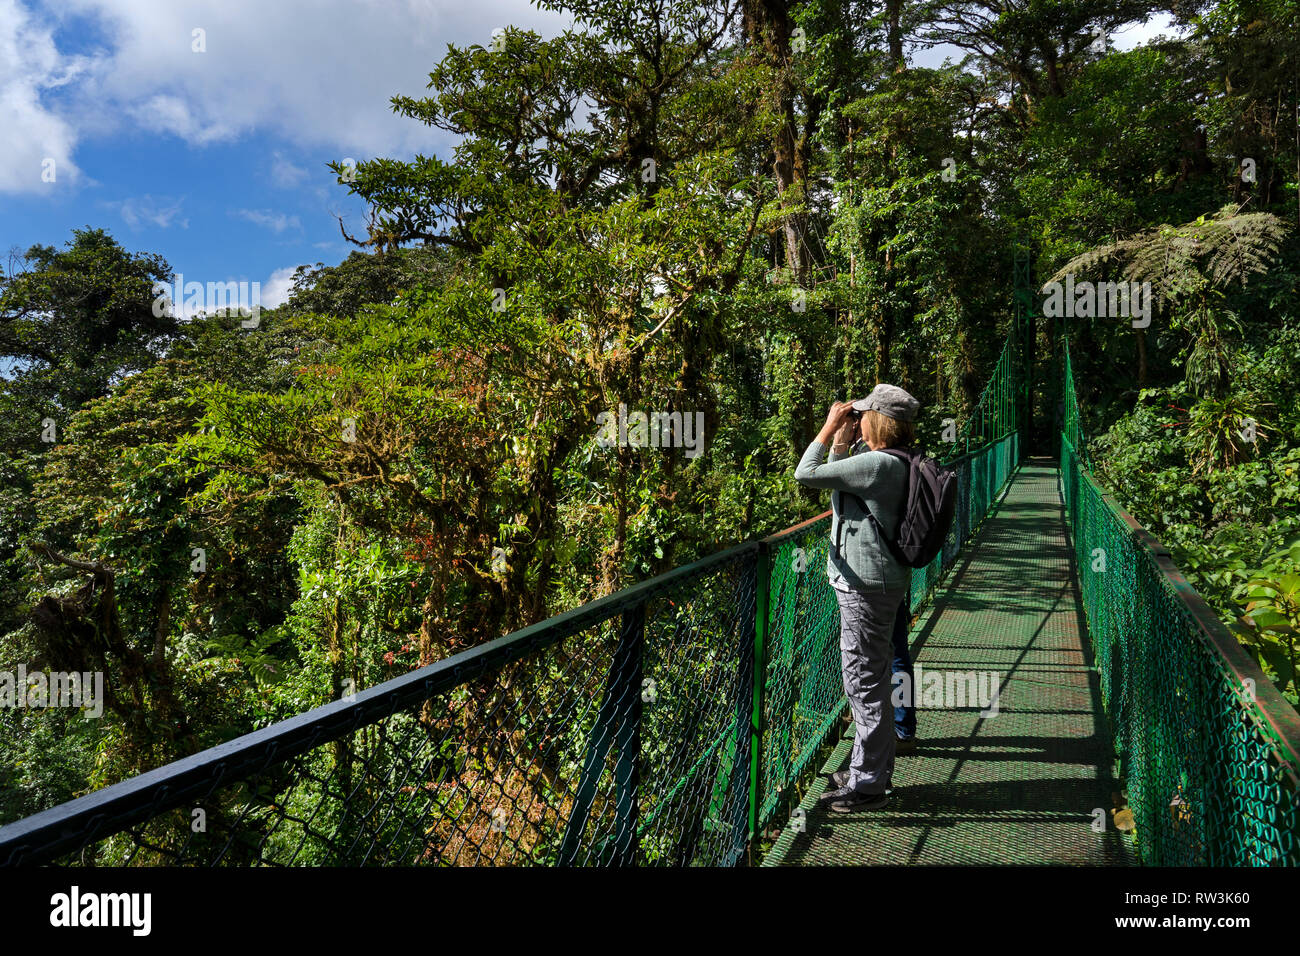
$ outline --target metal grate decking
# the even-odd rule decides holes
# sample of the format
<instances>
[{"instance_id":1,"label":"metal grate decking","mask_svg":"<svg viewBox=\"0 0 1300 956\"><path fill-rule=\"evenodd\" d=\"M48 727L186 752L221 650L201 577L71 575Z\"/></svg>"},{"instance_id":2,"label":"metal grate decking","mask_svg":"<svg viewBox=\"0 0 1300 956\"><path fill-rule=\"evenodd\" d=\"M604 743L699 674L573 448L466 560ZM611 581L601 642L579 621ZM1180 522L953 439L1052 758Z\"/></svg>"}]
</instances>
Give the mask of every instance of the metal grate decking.
<instances>
[{"instance_id":1,"label":"metal grate decking","mask_svg":"<svg viewBox=\"0 0 1300 956\"><path fill-rule=\"evenodd\" d=\"M1001 679L997 713L982 717L978 707L919 709L917 753L896 759L892 800L885 809L836 815L814 808L827 781L818 777L802 803L802 831L789 824L764 860L764 865L929 864L1133 865L1129 838L1114 829L1111 812L1119 786L1112 775L1113 750L1101 703L1066 533L1055 463L1040 459L1025 464L912 635L913 656L921 670L995 672ZM826 773L847 766L853 725L845 724L845 734L822 770ZM1105 814L1105 831L1093 830L1099 807Z\"/></svg>"}]
</instances>

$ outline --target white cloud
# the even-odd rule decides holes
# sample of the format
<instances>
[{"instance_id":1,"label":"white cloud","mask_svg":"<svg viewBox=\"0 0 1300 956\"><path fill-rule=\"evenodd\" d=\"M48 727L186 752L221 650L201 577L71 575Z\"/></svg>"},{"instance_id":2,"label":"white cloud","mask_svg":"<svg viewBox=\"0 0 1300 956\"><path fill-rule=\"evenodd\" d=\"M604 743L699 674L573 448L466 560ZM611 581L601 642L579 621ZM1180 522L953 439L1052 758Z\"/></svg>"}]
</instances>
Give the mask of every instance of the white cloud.
<instances>
[{"instance_id":1,"label":"white cloud","mask_svg":"<svg viewBox=\"0 0 1300 956\"><path fill-rule=\"evenodd\" d=\"M165 229L174 224L178 225L183 229L188 229L189 219L180 217L183 199L173 199L146 194L138 197L130 197L123 200L107 202L102 204L107 208L118 212L125 223L134 230L146 224Z\"/></svg>"},{"instance_id":2,"label":"white cloud","mask_svg":"<svg viewBox=\"0 0 1300 956\"><path fill-rule=\"evenodd\" d=\"M297 265L274 270L269 279L260 284L260 306L267 309L273 309L287 302L292 286L292 279Z\"/></svg>"},{"instance_id":3,"label":"white cloud","mask_svg":"<svg viewBox=\"0 0 1300 956\"><path fill-rule=\"evenodd\" d=\"M235 211L236 215L253 223L270 229L279 234L288 228L301 229L301 224L297 215L288 215L265 210L240 209Z\"/></svg>"},{"instance_id":4,"label":"white cloud","mask_svg":"<svg viewBox=\"0 0 1300 956\"><path fill-rule=\"evenodd\" d=\"M274 184L282 188L292 188L301 184L308 176L307 170L294 164L277 150L272 153L271 177Z\"/></svg>"},{"instance_id":5,"label":"white cloud","mask_svg":"<svg viewBox=\"0 0 1300 956\"><path fill-rule=\"evenodd\" d=\"M215 138L212 130L200 128L187 103L178 96L159 94L148 98L145 102L125 104L127 111L142 129L157 133L170 133L182 139L203 145Z\"/></svg>"},{"instance_id":6,"label":"white cloud","mask_svg":"<svg viewBox=\"0 0 1300 956\"><path fill-rule=\"evenodd\" d=\"M108 39L109 50L91 59L69 105L79 133L111 134L124 117L140 128L198 145L233 142L256 131L304 147L322 149L321 163L350 155L358 158L446 149L444 134L392 113L389 101L394 94L425 95L429 72L445 54L447 44L489 43L493 28L513 24L554 36L568 20L517 0L484 0L468 6L440 0L157 0L61 0L51 16L90 18ZM285 163L271 172L276 183L297 182L306 171ZM206 52L192 51L192 30L204 29Z\"/></svg>"},{"instance_id":7,"label":"white cloud","mask_svg":"<svg viewBox=\"0 0 1300 956\"><path fill-rule=\"evenodd\" d=\"M429 71L445 54L447 44L489 43L494 28L514 24L552 37L570 23L569 18L514 0L480 0L470 6L435 0L134 0L0 0L0 192L41 192L81 180L73 155L80 140L140 130L201 146L232 142L256 132L319 151L320 170L330 160L444 151L451 146L445 134L392 114L389 101L394 94L425 95ZM74 55L59 50L54 39L61 26L71 35L86 33L89 22L102 45L92 52ZM277 155L271 169L272 182L285 188L305 182L308 172ZM193 52L192 30L204 29L206 52ZM46 159L54 160L55 185L41 181Z\"/></svg>"},{"instance_id":8,"label":"white cloud","mask_svg":"<svg viewBox=\"0 0 1300 956\"><path fill-rule=\"evenodd\" d=\"M1113 50L1128 51L1147 44L1161 35L1172 38L1185 35L1189 30L1174 25L1171 15L1161 12L1144 23L1131 24L1112 34L1110 40Z\"/></svg>"},{"instance_id":9,"label":"white cloud","mask_svg":"<svg viewBox=\"0 0 1300 956\"><path fill-rule=\"evenodd\" d=\"M78 140L73 126L50 108L43 93L71 84L90 62L85 57L64 57L56 50L50 26L36 22L16 0L0 0L0 131L0 193L48 192L78 180L80 173L71 156Z\"/></svg>"}]
</instances>

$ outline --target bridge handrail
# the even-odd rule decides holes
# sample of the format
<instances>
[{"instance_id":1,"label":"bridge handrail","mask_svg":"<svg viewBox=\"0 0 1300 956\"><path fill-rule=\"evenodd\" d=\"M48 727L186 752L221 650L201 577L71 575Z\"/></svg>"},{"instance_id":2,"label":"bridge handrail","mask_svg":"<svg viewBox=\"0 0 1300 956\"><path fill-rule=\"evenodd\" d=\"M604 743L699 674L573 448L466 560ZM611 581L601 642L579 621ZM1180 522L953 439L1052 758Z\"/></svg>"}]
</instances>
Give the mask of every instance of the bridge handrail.
<instances>
[{"instance_id":1,"label":"bridge handrail","mask_svg":"<svg viewBox=\"0 0 1300 956\"><path fill-rule=\"evenodd\" d=\"M1105 708L1111 723L1135 821L1138 851L1144 863L1158 865L1300 865L1300 717L1172 561L1168 550L1099 485L1089 466L1067 343L1063 362L1065 415L1061 436L1061 482Z\"/></svg>"},{"instance_id":2,"label":"bridge handrail","mask_svg":"<svg viewBox=\"0 0 1300 956\"><path fill-rule=\"evenodd\" d=\"M1008 335L992 372L964 425L958 444L965 448L967 454L971 453L970 444L974 435L980 448L1019 429L1016 384L1020 371L1017 367L1017 351L1023 331L1014 327ZM986 437L986 426L992 426L993 437Z\"/></svg>"},{"instance_id":3,"label":"bridge handrail","mask_svg":"<svg viewBox=\"0 0 1300 956\"><path fill-rule=\"evenodd\" d=\"M48 860L154 818L165 811L180 807L346 735L357 733L411 707L459 689L480 678L497 675L512 664L537 655L580 633L619 620L619 646L644 642L644 636L627 640L638 616L643 619L647 604L677 593L683 584L696 584L719 570L739 568L742 581L731 597L752 603L752 574L760 544L752 540L683 566L360 692L347 699L332 702L0 828L0 865ZM612 685L626 682L616 660L607 675ZM625 713L603 715L610 726L628 723ZM626 712L629 698L625 687L612 696ZM751 640L735 642L742 657ZM741 617L752 621L752 610Z\"/></svg>"},{"instance_id":4,"label":"bridge handrail","mask_svg":"<svg viewBox=\"0 0 1300 956\"><path fill-rule=\"evenodd\" d=\"M375 723L410 705L455 688L607 620L710 569L757 552L757 542L745 542L688 564L336 701L331 702L15 822L0 829L0 865L22 861L6 857L25 846L39 844L46 859L73 845L92 841L99 833L117 831L184 803L200 793L208 793L272 761L288 759L337 736Z\"/></svg>"}]
</instances>

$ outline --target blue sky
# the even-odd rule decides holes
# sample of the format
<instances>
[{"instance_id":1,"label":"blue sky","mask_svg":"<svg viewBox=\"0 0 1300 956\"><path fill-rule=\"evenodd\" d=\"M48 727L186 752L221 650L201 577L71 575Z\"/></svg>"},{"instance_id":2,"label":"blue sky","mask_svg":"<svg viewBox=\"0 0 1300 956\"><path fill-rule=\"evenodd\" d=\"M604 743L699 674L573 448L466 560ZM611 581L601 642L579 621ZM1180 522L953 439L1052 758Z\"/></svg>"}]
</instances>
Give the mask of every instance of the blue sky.
<instances>
[{"instance_id":1,"label":"blue sky","mask_svg":"<svg viewBox=\"0 0 1300 956\"><path fill-rule=\"evenodd\" d=\"M420 96L448 44L489 43L494 28L515 24L553 36L567 21L518 1L482 0L474 4L404 0L217 0L63 0L48 4L27 0L0 1L0 253L36 244L64 245L75 227L104 227L130 250L162 254L187 281L260 281L266 307L281 301L294 266L305 263L337 263L349 253L335 217L342 216L352 234L364 234L364 210L326 166L327 162L380 156L448 155L452 145L443 133L392 115L387 99L396 93ZM195 29L203 30L204 52L195 52ZM55 182L42 181L52 159Z\"/></svg>"},{"instance_id":2,"label":"blue sky","mask_svg":"<svg viewBox=\"0 0 1300 956\"><path fill-rule=\"evenodd\" d=\"M208 0L0 0L0 248L0 255L38 243L62 246L80 226L106 227L128 250L162 254L189 282L261 281L264 307L282 302L293 268L303 263L337 263L349 253L335 218L341 215L353 234L363 233L364 210L326 167L327 162L383 156L408 158L419 152L447 157L452 145L444 134L391 114L389 96L424 94L428 73L451 44L489 43L494 28L513 24L554 36L568 19L515 0ZM1118 46L1128 48L1155 34L1157 23L1118 37ZM925 66L943 60L942 49L916 57ZM52 161L54 182L42 180Z\"/></svg>"}]
</instances>

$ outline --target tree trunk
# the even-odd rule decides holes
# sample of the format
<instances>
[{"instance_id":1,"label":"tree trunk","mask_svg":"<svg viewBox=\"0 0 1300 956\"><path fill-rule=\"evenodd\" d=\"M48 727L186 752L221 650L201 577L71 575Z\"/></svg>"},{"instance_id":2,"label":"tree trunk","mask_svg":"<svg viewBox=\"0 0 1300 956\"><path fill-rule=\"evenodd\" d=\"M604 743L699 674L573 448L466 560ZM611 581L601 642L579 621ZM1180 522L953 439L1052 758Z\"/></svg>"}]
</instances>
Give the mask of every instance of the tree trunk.
<instances>
[{"instance_id":1,"label":"tree trunk","mask_svg":"<svg viewBox=\"0 0 1300 956\"><path fill-rule=\"evenodd\" d=\"M793 24L788 3L783 0L746 0L743 10L743 28L748 42L758 51L761 61L773 71L773 84L768 92L774 112L784 120L772 139L773 174L783 205L802 202L803 181L798 177L806 171L799 159L795 133L795 89L790 66ZM785 216L782 225L785 264L796 283L803 284L807 266L803 252L806 216L791 209Z\"/></svg>"},{"instance_id":2,"label":"tree trunk","mask_svg":"<svg viewBox=\"0 0 1300 956\"><path fill-rule=\"evenodd\" d=\"M1148 372L1148 366L1147 351L1145 337L1145 330L1138 328L1136 337L1138 358L1137 385L1139 389L1145 388L1147 384Z\"/></svg>"},{"instance_id":3,"label":"tree trunk","mask_svg":"<svg viewBox=\"0 0 1300 956\"><path fill-rule=\"evenodd\" d=\"M901 14L904 0L886 0L887 30L887 40L890 58L896 72L900 72L907 68L903 50L903 35L901 27Z\"/></svg>"}]
</instances>

